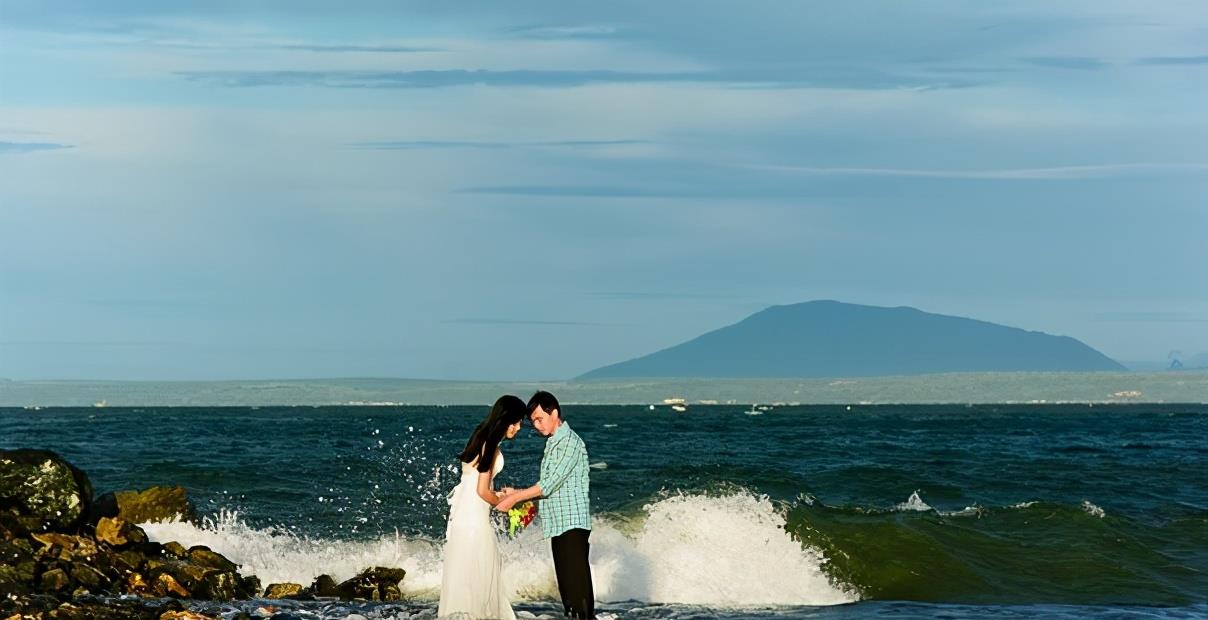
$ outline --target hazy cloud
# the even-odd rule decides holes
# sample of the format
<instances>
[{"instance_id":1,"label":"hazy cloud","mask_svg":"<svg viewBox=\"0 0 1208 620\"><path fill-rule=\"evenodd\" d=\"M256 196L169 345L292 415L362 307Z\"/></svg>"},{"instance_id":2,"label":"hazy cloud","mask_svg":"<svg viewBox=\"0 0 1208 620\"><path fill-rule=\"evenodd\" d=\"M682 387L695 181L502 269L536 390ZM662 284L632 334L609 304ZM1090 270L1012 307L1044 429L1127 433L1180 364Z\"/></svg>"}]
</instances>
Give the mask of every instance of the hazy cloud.
<instances>
[{"instance_id":1,"label":"hazy cloud","mask_svg":"<svg viewBox=\"0 0 1208 620\"><path fill-rule=\"evenodd\" d=\"M521 325L544 326L595 326L608 325L604 323L573 321L550 321L509 319L501 318L465 318L463 319L454 319L443 321L444 323L453 324L482 325Z\"/></svg>"},{"instance_id":2,"label":"hazy cloud","mask_svg":"<svg viewBox=\"0 0 1208 620\"><path fill-rule=\"evenodd\" d=\"M544 40L567 39L612 39L633 36L632 30L615 26L614 25L546 25L518 26L504 30L508 34L520 38Z\"/></svg>"},{"instance_id":3,"label":"hazy cloud","mask_svg":"<svg viewBox=\"0 0 1208 620\"><path fill-rule=\"evenodd\" d=\"M347 52L393 53L407 53L447 51L442 48L406 46L394 45L364 45L342 44L283 44L272 46L262 46L281 49L336 53Z\"/></svg>"},{"instance_id":4,"label":"hazy cloud","mask_svg":"<svg viewBox=\"0 0 1208 620\"><path fill-rule=\"evenodd\" d=\"M1062 69L1085 70L1099 70L1109 65L1106 62L1096 58L1084 57L1033 57L1024 59L1025 62L1038 66Z\"/></svg>"},{"instance_id":5,"label":"hazy cloud","mask_svg":"<svg viewBox=\"0 0 1208 620\"><path fill-rule=\"evenodd\" d=\"M752 69L652 72L601 70L477 70L462 69L399 71L182 71L175 74L190 81L225 87L299 86L333 88L399 89L452 87L473 85L507 87L538 87L561 88L601 84L712 83L776 88L923 89L963 88L981 83L959 78L940 79L850 68L797 68L775 69Z\"/></svg>"},{"instance_id":6,"label":"hazy cloud","mask_svg":"<svg viewBox=\"0 0 1208 620\"><path fill-rule=\"evenodd\" d=\"M7 142L0 141L0 153L27 153L39 151L67 149L75 147L72 145L49 143L29 143Z\"/></svg>"},{"instance_id":7,"label":"hazy cloud","mask_svg":"<svg viewBox=\"0 0 1208 620\"><path fill-rule=\"evenodd\" d=\"M1139 59L1137 63L1145 65L1208 65L1208 54L1201 56L1165 57L1150 57Z\"/></svg>"},{"instance_id":8,"label":"hazy cloud","mask_svg":"<svg viewBox=\"0 0 1208 620\"><path fill-rule=\"evenodd\" d=\"M779 171L822 176L866 176L1001 180L1071 180L1104 177L1124 173L1151 172L1208 172L1208 164L1164 163L1122 163L1110 164L1033 168L962 170L956 169L861 168L857 167L831 167L776 165L758 165L742 166L754 169Z\"/></svg>"},{"instance_id":9,"label":"hazy cloud","mask_svg":"<svg viewBox=\"0 0 1208 620\"><path fill-rule=\"evenodd\" d=\"M462 193L563 197L641 198L668 198L710 196L717 194L704 189L669 189L634 187L594 186L558 186L536 185L517 185L515 186L483 186L463 188L456 191Z\"/></svg>"},{"instance_id":10,"label":"hazy cloud","mask_svg":"<svg viewBox=\"0 0 1208 620\"><path fill-rule=\"evenodd\" d=\"M1095 320L1111 322L1134 322L1157 323L1208 323L1208 316L1198 315L1193 313L1179 312L1147 311L1133 311L1131 312L1104 312L1095 314Z\"/></svg>"},{"instance_id":11,"label":"hazy cloud","mask_svg":"<svg viewBox=\"0 0 1208 620\"><path fill-rule=\"evenodd\" d=\"M586 296L598 299L641 301L664 300L702 300L735 299L738 295L730 294L719 294L659 291L660 292L638 291L597 291L584 293Z\"/></svg>"},{"instance_id":12,"label":"hazy cloud","mask_svg":"<svg viewBox=\"0 0 1208 620\"><path fill-rule=\"evenodd\" d=\"M573 140L551 141L515 142L450 141L424 141L383 141L361 142L350 144L352 148L371 150L406 150L429 149L506 149L528 147L552 147L585 148L643 144L649 144L644 140Z\"/></svg>"}]
</instances>

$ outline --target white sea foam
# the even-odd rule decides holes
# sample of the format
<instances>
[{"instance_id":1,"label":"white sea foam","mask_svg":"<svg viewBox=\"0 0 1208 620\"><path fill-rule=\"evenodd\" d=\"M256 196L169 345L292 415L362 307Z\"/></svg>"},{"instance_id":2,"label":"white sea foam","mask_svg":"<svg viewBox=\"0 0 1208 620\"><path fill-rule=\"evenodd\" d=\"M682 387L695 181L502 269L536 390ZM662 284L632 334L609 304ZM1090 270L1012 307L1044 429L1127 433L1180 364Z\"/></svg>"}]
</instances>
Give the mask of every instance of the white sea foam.
<instances>
[{"instance_id":1,"label":"white sea foam","mask_svg":"<svg viewBox=\"0 0 1208 620\"><path fill-rule=\"evenodd\" d=\"M1095 517L1102 518L1106 516L1105 510L1087 500L1084 500L1081 504L1082 509L1089 514Z\"/></svg>"},{"instance_id":2,"label":"white sea foam","mask_svg":"<svg viewBox=\"0 0 1208 620\"><path fill-rule=\"evenodd\" d=\"M723 497L688 495L666 497L646 506L646 517L626 523L596 516L591 541L591 557L596 596L601 601L637 600L652 603L677 603L727 607L767 605L826 605L852 602L858 597L846 588L834 586L821 569L826 559L788 536L783 518L768 499L742 493ZM328 573L339 582L372 565L395 566L408 570L403 593L418 600L436 600L441 582L441 547L438 542L393 535L366 541L327 540L302 537L281 530L249 528L236 513L227 512L199 527L189 523L173 522L142 525L155 541L175 540L187 546L204 544L241 565L243 574L256 574L263 583L292 582L308 585L319 574ZM505 571L514 600L554 600L558 599L549 546L535 526L502 543Z\"/></svg>"},{"instance_id":3,"label":"white sea foam","mask_svg":"<svg viewBox=\"0 0 1208 620\"><path fill-rule=\"evenodd\" d=\"M919 490L915 490L905 502L896 505L897 511L933 511L932 507L924 502L919 494Z\"/></svg>"}]
</instances>

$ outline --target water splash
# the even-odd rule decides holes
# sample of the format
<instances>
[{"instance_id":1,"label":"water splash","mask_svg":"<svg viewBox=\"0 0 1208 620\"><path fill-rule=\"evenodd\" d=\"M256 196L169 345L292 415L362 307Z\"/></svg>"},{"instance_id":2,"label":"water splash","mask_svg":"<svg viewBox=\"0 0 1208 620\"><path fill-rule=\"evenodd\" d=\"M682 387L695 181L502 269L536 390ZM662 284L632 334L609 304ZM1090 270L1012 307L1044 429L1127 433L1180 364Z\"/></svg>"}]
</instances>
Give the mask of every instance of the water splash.
<instances>
[{"instance_id":1,"label":"water splash","mask_svg":"<svg viewBox=\"0 0 1208 620\"><path fill-rule=\"evenodd\" d=\"M619 518L597 517L591 539L593 575L597 597L600 601L636 601L734 607L761 605L827 605L853 602L857 597L846 588L834 585L821 570L826 561L818 551L803 547L786 533L784 517L766 497L741 493L725 496L675 495L647 504L644 515L628 521ZM373 565L396 566L408 570L402 587L407 596L419 601L439 599L442 562L440 542L396 533L367 540L342 540L305 537L281 528L254 529L233 512L224 512L198 525L178 521L143 525L153 541L175 540L187 546L204 544L240 564L243 574L256 574L263 583L291 582L309 585L317 575L327 573L339 581ZM508 585L515 601L557 600L557 590L548 541L541 538L539 528L531 528L501 545Z\"/></svg>"},{"instance_id":2,"label":"water splash","mask_svg":"<svg viewBox=\"0 0 1208 620\"><path fill-rule=\"evenodd\" d=\"M934 509L922 500L919 490L915 490L906 501L896 505L895 509L899 511L916 511L918 512L933 511Z\"/></svg>"}]
</instances>

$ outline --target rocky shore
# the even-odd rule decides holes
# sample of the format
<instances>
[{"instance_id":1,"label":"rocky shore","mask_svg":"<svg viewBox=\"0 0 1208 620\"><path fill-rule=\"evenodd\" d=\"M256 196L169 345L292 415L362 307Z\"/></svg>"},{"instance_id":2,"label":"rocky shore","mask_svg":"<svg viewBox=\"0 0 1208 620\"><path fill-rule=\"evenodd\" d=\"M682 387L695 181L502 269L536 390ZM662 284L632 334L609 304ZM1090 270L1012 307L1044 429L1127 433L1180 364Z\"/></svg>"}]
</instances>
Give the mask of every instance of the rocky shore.
<instances>
[{"instance_id":1,"label":"rocky shore","mask_svg":"<svg viewBox=\"0 0 1208 620\"><path fill-rule=\"evenodd\" d=\"M153 542L137 524L174 519L195 520L196 514L183 487L154 487L140 491L117 491L93 498L93 488L86 474L53 452L37 450L0 451L0 620L141 618L163 620L198 620L215 617L189 609L188 601L229 601L258 599L400 601L404 569L373 567L342 583L322 574L310 584L278 583L263 587L255 576L240 574L238 565L205 546L186 547L176 542ZM235 617L253 617L245 612Z\"/></svg>"}]
</instances>

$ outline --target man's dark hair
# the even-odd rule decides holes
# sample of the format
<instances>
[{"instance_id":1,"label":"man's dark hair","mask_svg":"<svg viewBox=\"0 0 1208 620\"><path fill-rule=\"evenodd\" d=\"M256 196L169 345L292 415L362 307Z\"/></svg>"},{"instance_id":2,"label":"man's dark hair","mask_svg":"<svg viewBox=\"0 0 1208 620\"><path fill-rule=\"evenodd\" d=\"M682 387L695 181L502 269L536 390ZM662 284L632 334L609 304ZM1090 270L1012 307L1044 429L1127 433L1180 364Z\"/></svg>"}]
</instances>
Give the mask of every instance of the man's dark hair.
<instances>
[{"instance_id":1,"label":"man's dark hair","mask_svg":"<svg viewBox=\"0 0 1208 620\"><path fill-rule=\"evenodd\" d=\"M537 407L541 407L544 411L548 413L554 410L558 410L560 419L565 420L565 418L556 397L547 391L537 391L530 399L527 406L530 417Z\"/></svg>"}]
</instances>

